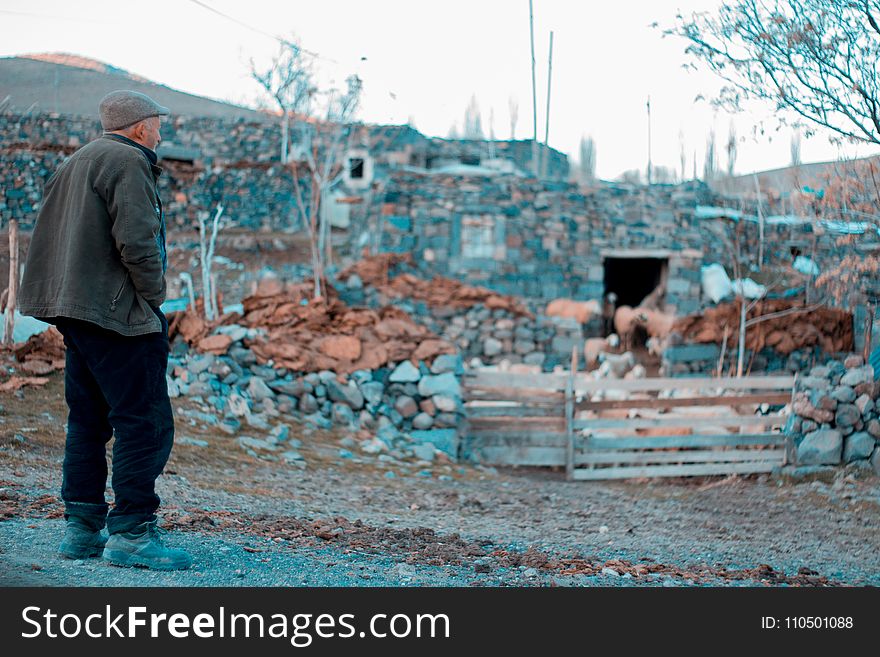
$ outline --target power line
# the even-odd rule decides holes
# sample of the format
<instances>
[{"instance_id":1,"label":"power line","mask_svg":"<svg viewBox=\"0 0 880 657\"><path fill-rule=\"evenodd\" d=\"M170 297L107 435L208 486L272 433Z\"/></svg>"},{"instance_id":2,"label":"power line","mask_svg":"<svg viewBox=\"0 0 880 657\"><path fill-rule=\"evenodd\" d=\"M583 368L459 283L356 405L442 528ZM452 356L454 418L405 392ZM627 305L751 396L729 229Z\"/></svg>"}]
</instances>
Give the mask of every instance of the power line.
<instances>
[{"instance_id":1,"label":"power line","mask_svg":"<svg viewBox=\"0 0 880 657\"><path fill-rule=\"evenodd\" d=\"M189 0L190 2L251 31L274 40L283 45L290 45L291 41L248 24L205 3L200 0ZM304 53L313 57L334 63L339 65L339 62L331 58L325 57L315 52L300 47L299 49Z\"/></svg>"}]
</instances>

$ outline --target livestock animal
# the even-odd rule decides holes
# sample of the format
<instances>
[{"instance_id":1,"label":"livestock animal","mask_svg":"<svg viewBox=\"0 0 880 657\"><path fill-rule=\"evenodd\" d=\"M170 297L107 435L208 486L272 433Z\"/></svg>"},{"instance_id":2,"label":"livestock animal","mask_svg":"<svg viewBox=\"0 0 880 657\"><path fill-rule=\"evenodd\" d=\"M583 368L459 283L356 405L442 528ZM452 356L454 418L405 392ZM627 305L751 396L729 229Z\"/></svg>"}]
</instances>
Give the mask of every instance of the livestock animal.
<instances>
[{"instance_id":1,"label":"livestock animal","mask_svg":"<svg viewBox=\"0 0 880 657\"><path fill-rule=\"evenodd\" d=\"M601 311L599 301L595 300L580 301L576 301L569 299L555 299L549 303L545 311L545 315L550 316L576 319L581 324L586 324L593 316L598 315Z\"/></svg>"}]
</instances>

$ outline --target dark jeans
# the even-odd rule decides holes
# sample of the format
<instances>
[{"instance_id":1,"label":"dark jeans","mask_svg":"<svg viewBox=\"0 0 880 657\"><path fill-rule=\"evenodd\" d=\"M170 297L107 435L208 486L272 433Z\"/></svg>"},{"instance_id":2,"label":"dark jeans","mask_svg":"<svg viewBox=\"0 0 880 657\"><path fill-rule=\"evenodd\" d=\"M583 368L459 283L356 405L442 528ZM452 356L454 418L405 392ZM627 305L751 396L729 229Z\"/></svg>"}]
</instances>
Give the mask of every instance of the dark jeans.
<instances>
[{"instance_id":1,"label":"dark jeans","mask_svg":"<svg viewBox=\"0 0 880 657\"><path fill-rule=\"evenodd\" d=\"M155 482L167 462L173 443L173 414L167 390L166 373L169 349L167 321L161 311L156 311L162 323L162 331L141 336L124 336L88 322L64 318L57 319L57 327L64 337L66 349L65 394L69 410L63 473L62 494L66 516L76 516L98 530L106 524L111 534L130 530L143 522L154 520L160 500L155 491ZM109 512L105 497L107 474L106 444L114 433L112 483L115 498L114 508Z\"/></svg>"}]
</instances>

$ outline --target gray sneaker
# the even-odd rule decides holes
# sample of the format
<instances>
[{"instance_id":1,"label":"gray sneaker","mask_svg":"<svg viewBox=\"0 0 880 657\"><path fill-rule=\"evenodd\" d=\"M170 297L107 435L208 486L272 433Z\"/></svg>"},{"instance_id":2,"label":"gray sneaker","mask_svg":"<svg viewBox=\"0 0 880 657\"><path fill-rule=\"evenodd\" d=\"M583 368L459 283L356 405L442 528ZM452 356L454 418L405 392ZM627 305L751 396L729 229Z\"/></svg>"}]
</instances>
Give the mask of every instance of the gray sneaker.
<instances>
[{"instance_id":1,"label":"gray sneaker","mask_svg":"<svg viewBox=\"0 0 880 657\"><path fill-rule=\"evenodd\" d=\"M65 535L59 547L59 553L64 557L70 559L83 559L101 556L107 539L100 531L96 531L85 523L74 517L70 517L67 521Z\"/></svg>"},{"instance_id":2,"label":"gray sneaker","mask_svg":"<svg viewBox=\"0 0 880 657\"><path fill-rule=\"evenodd\" d=\"M157 570L180 570L189 568L193 562L191 556L184 550L166 547L163 543L160 535L166 532L159 528L155 520L137 526L130 531L112 534L107 542L103 552L104 559L115 565L140 567Z\"/></svg>"}]
</instances>

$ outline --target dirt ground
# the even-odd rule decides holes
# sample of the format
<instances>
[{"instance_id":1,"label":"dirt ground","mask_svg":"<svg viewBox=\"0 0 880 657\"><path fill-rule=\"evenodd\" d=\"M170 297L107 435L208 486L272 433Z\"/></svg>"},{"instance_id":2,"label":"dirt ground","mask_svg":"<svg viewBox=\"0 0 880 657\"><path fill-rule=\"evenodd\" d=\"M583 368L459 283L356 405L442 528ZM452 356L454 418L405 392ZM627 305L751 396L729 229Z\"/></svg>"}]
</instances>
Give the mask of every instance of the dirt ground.
<instances>
[{"instance_id":1,"label":"dirt ground","mask_svg":"<svg viewBox=\"0 0 880 657\"><path fill-rule=\"evenodd\" d=\"M55 373L47 385L0 395L0 584L122 586L427 585L480 586L880 585L880 481L842 473L830 482L783 482L767 476L618 482L566 482L561 473L537 469L499 470L466 464L392 461L365 454L342 459L343 432L313 430L287 418L307 468L251 456L231 436L203 427L185 415L195 409L190 400L175 400L177 444L158 486L168 543L190 549L196 558L193 570L179 573L158 573L113 567L99 560L66 561L55 554L63 529L59 491L66 411L63 399L63 374Z\"/></svg>"}]
</instances>

